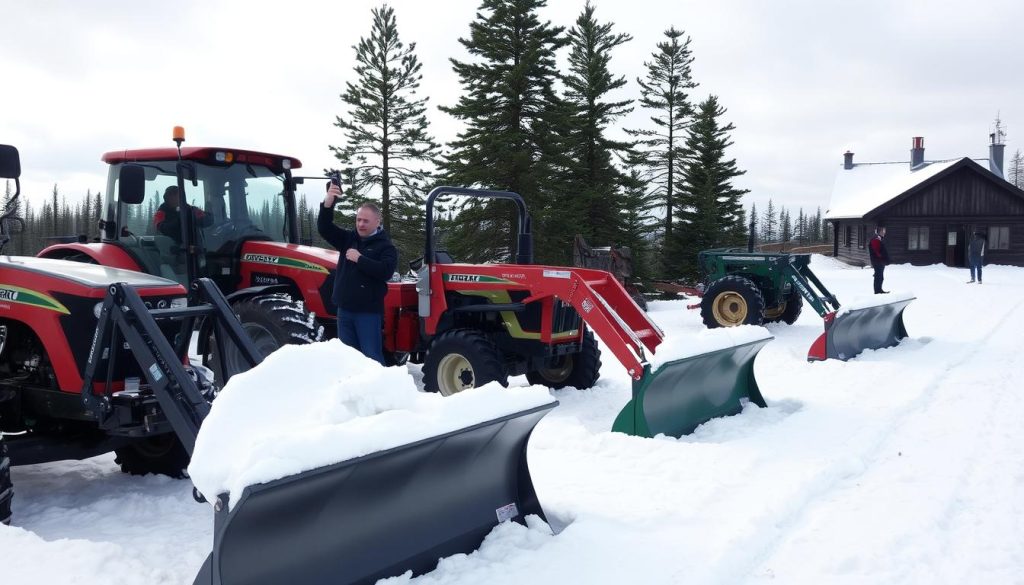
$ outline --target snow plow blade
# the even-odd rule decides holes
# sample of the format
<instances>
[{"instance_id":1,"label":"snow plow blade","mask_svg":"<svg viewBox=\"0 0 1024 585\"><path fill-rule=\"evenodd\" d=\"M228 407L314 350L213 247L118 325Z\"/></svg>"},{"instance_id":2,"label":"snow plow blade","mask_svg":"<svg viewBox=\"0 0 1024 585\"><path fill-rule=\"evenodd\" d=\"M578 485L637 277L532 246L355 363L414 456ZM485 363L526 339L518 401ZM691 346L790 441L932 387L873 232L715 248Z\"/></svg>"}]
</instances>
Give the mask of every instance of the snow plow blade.
<instances>
[{"instance_id":1,"label":"snow plow blade","mask_svg":"<svg viewBox=\"0 0 1024 585\"><path fill-rule=\"evenodd\" d=\"M903 313L906 307L915 298L911 297L890 303L869 307L849 310L837 316L834 312L825 316L825 330L813 344L808 353L808 361L821 361L827 359L849 360L867 349L880 349L897 345L901 339L908 336L903 319Z\"/></svg>"},{"instance_id":2,"label":"snow plow blade","mask_svg":"<svg viewBox=\"0 0 1024 585\"><path fill-rule=\"evenodd\" d=\"M650 365L646 365L643 377L633 382L633 397L616 418L611 431L646 437L662 434L677 437L690 433L701 424L715 418L739 413L746 399L762 407L766 406L754 377L753 366L757 353L773 338L769 337L739 345L666 363L652 371Z\"/></svg>"},{"instance_id":3,"label":"snow plow blade","mask_svg":"<svg viewBox=\"0 0 1024 585\"><path fill-rule=\"evenodd\" d=\"M504 520L522 521L530 513L544 517L527 468L526 445L535 426L557 401L427 439L246 488L229 512L224 494L215 505L214 548L199 572L194 584L330 584L334 585L370 583L411 570L415 575L432 570L441 557L474 551L495 525Z\"/></svg>"}]
</instances>

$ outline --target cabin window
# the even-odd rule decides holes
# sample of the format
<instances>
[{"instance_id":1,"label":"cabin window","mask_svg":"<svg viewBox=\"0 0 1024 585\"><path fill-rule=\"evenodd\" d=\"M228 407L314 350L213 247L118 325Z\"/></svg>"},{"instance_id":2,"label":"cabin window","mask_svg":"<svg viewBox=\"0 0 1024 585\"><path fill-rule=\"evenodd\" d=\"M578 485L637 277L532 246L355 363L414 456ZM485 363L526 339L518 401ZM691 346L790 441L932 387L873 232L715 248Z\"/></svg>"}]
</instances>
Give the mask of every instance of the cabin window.
<instances>
[{"instance_id":1,"label":"cabin window","mask_svg":"<svg viewBox=\"0 0 1024 585\"><path fill-rule=\"evenodd\" d=\"M844 239L846 247L851 247L852 241L852 227L848 225L845 228Z\"/></svg>"},{"instance_id":2,"label":"cabin window","mask_svg":"<svg viewBox=\"0 0 1024 585\"><path fill-rule=\"evenodd\" d=\"M925 226L912 226L908 228L908 242L907 249L919 251L929 249L929 228Z\"/></svg>"},{"instance_id":3,"label":"cabin window","mask_svg":"<svg viewBox=\"0 0 1024 585\"><path fill-rule=\"evenodd\" d=\"M867 231L866 226L862 224L858 228L858 248L863 249L865 248L867 237Z\"/></svg>"},{"instance_id":4,"label":"cabin window","mask_svg":"<svg viewBox=\"0 0 1024 585\"><path fill-rule=\"evenodd\" d=\"M988 231L988 248L992 250L1009 250L1009 226L1000 226L998 227L990 227Z\"/></svg>"}]
</instances>

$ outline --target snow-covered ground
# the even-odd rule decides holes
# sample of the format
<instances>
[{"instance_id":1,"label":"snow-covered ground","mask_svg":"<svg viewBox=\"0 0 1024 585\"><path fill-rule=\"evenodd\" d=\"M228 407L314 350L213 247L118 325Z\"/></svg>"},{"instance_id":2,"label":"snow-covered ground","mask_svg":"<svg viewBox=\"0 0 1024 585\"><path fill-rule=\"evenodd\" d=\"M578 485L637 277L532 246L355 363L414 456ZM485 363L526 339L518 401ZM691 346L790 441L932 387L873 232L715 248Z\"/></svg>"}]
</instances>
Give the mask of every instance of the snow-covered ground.
<instances>
[{"instance_id":1,"label":"snow-covered ground","mask_svg":"<svg viewBox=\"0 0 1024 585\"><path fill-rule=\"evenodd\" d=\"M983 286L965 284L967 271L941 267L892 266L886 272L886 289L916 295L904 316L911 337L895 348L868 352L851 361L806 362L807 348L821 331L821 320L808 307L795 326L769 325L774 338L760 354L754 371L769 408L749 407L738 416L714 420L687 437L644 439L609 433L613 419L630 396L629 378L608 351L604 354L601 380L594 390L553 392L561 404L539 424L530 442L529 462L539 497L557 536L544 523L499 525L476 553L444 559L434 572L417 578L397 577L390 582L466 584L678 583L1024 583L1024 501L1019 494L1024 478L1024 402L1017 394L1024 365L1024 269L988 266ZM0 528L0 580L4 585L67 582L86 584L190 584L212 543L212 510L191 500L191 483L161 477L125 477L107 456L81 461L15 468L14 526ZM871 273L816 256L811 265L842 301L852 303L871 290ZM650 313L669 336L693 334L702 328L696 311L686 311L684 301L651 302ZM418 367L408 369L418 384ZM528 385L521 376L512 385Z\"/></svg>"}]
</instances>

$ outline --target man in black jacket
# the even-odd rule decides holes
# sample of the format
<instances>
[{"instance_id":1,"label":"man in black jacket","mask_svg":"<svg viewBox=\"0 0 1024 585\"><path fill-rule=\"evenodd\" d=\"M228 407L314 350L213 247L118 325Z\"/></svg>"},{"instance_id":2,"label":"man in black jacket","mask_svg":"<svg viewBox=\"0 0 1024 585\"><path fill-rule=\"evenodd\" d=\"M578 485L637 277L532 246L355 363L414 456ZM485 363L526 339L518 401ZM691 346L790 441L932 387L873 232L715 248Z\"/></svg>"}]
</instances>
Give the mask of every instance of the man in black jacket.
<instances>
[{"instance_id":1,"label":"man in black jacket","mask_svg":"<svg viewBox=\"0 0 1024 585\"><path fill-rule=\"evenodd\" d=\"M885 266L890 263L889 255L886 247L884 241L886 230L884 226L878 226L875 231L875 235L869 243L869 251L870 261L874 271L874 281L873 285L875 294L885 294L889 292L882 289Z\"/></svg>"},{"instance_id":2,"label":"man in black jacket","mask_svg":"<svg viewBox=\"0 0 1024 585\"><path fill-rule=\"evenodd\" d=\"M384 365L382 337L384 302L388 282L394 273L397 263L397 251L386 232L380 227L381 213L377 206L367 201L357 209L355 230L342 229L333 223L333 207L341 192L338 186L331 184L319 211L317 225L319 234L341 253L335 279L332 300L337 307L338 337L345 344L360 350L366 356Z\"/></svg>"}]
</instances>

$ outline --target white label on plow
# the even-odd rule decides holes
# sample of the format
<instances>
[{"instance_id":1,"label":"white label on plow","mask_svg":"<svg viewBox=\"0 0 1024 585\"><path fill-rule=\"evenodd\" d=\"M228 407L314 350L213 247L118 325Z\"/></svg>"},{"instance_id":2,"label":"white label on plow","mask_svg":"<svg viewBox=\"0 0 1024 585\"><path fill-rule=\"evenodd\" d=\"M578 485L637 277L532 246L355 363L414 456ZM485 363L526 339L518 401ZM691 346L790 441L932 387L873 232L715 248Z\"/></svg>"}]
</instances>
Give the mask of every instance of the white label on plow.
<instances>
[{"instance_id":1,"label":"white label on plow","mask_svg":"<svg viewBox=\"0 0 1024 585\"><path fill-rule=\"evenodd\" d=\"M512 519L519 515L516 504L513 502L496 509L496 514L498 522L501 523Z\"/></svg>"},{"instance_id":2,"label":"white label on plow","mask_svg":"<svg viewBox=\"0 0 1024 585\"><path fill-rule=\"evenodd\" d=\"M543 277L554 278L560 278L567 279L571 277L571 272L569 271L543 270Z\"/></svg>"}]
</instances>

